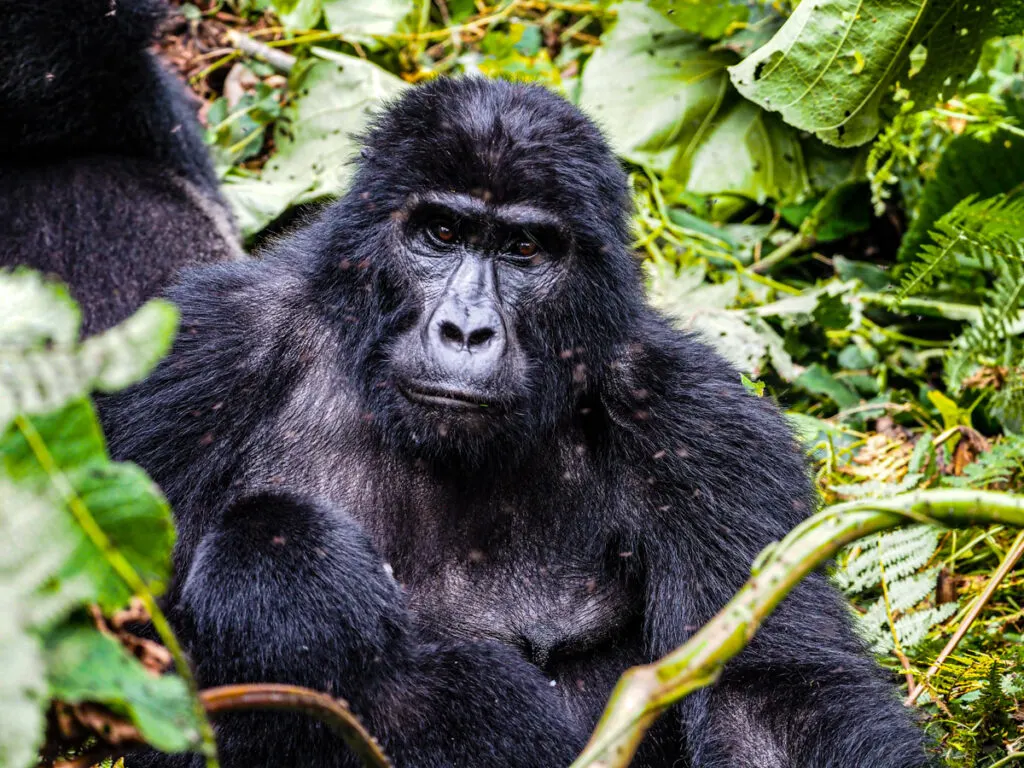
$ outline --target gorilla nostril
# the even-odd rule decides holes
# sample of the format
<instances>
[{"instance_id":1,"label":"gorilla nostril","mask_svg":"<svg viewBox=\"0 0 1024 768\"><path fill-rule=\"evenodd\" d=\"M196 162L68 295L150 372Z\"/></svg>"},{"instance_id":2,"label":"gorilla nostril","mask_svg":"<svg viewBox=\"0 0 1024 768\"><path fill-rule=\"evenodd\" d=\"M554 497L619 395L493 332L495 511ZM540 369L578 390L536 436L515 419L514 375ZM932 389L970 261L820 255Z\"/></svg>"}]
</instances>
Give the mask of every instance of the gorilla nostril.
<instances>
[{"instance_id":1,"label":"gorilla nostril","mask_svg":"<svg viewBox=\"0 0 1024 768\"><path fill-rule=\"evenodd\" d=\"M495 335L495 331L490 328L481 328L470 333L467 346L470 348L482 346L492 339Z\"/></svg>"},{"instance_id":2,"label":"gorilla nostril","mask_svg":"<svg viewBox=\"0 0 1024 768\"><path fill-rule=\"evenodd\" d=\"M464 342L464 335L457 325L449 321L445 321L440 324L440 334L443 341L461 346Z\"/></svg>"}]
</instances>

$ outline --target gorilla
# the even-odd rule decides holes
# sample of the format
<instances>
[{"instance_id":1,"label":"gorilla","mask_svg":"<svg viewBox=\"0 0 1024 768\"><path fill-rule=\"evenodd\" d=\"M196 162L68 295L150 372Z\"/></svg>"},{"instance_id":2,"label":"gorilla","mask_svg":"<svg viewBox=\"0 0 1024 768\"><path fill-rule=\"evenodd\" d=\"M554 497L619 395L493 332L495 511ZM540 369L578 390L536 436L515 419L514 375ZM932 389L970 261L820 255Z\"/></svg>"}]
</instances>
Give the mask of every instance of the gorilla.
<instances>
[{"instance_id":1,"label":"gorilla","mask_svg":"<svg viewBox=\"0 0 1024 768\"><path fill-rule=\"evenodd\" d=\"M90 334L118 323L148 299L159 294L182 265L241 257L236 231L201 140L198 125L182 84L169 75L147 49L163 10L162 0L0 0L0 233L0 267L27 265L56 275L70 286L83 311L83 332Z\"/></svg>"},{"instance_id":2,"label":"gorilla","mask_svg":"<svg viewBox=\"0 0 1024 768\"><path fill-rule=\"evenodd\" d=\"M737 372L700 341L676 330L644 303L640 272L631 251L627 179L596 127L571 104L539 87L474 79L443 79L410 90L368 129L348 194L254 261L197 268L170 292L184 319L174 350L150 378L111 403L105 414L115 455L140 463L164 489L175 509L179 532L170 607L204 685L249 681L295 682L347 698L400 766L555 766L569 763L598 717L615 680L628 666L653 660L681 643L716 613L745 579L754 556L813 511L814 498L802 454L773 403L746 393ZM685 699L654 730L634 764L648 768L915 768L930 763L921 735L852 632L844 604L820 575L808 579L788 598L716 684ZM351 758L317 725L280 717L235 715L218 723L225 765L346 766ZM154 765L181 764L151 756Z\"/></svg>"},{"instance_id":3,"label":"gorilla","mask_svg":"<svg viewBox=\"0 0 1024 768\"><path fill-rule=\"evenodd\" d=\"M235 260L234 237L183 93L146 50L161 5L157 0L0 0L0 156L0 248L3 264L26 263L61 274L85 303L91 330L113 323L158 289L183 262L216 262L188 270L168 293L182 311L182 328L171 354L146 381L103 402L102 414L114 456L137 462L160 484L174 508L179 533L166 609L204 686L244 682L293 682L346 698L400 768L565 766L577 755L621 672L671 651L713 616L744 581L756 554L811 513L816 502L800 450L773 403L746 393L735 370L696 338L676 330L644 303L640 271L631 251L627 180L596 127L572 105L540 87L473 79L439 80L411 89L368 129L348 193L254 260ZM919 768L930 763L923 737L851 630L843 600L817 574L799 585L715 684L680 701L652 730L633 764L646 768ZM348 768L354 759L326 728L300 714L231 714L216 721L223 765ZM139 752L129 766L199 767L200 757Z\"/></svg>"}]
</instances>

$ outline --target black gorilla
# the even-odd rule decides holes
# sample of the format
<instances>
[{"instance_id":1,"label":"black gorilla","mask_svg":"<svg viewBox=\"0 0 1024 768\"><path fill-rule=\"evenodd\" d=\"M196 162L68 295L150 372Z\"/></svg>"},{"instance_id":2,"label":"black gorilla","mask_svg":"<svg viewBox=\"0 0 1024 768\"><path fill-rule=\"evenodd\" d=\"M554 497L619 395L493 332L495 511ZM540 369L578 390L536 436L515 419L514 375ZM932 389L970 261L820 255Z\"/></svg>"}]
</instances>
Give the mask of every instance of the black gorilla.
<instances>
[{"instance_id":1,"label":"black gorilla","mask_svg":"<svg viewBox=\"0 0 1024 768\"><path fill-rule=\"evenodd\" d=\"M26 265L55 274L70 285L83 310L83 331L90 334L122 320L146 300L160 293L183 264L233 259L241 255L231 217L222 199L183 86L166 73L147 48L163 7L162 0L0 0L0 267Z\"/></svg>"},{"instance_id":2,"label":"black gorilla","mask_svg":"<svg viewBox=\"0 0 1024 768\"><path fill-rule=\"evenodd\" d=\"M644 302L630 251L624 178L595 128L570 105L540 89L463 79L411 90L369 133L351 193L259 261L223 264L194 271L172 294L183 310L184 327L172 355L146 383L104 405L114 453L145 465L175 504L180 536L168 609L205 685L246 681L296 682L347 697L400 766L566 766L580 749L617 677L629 666L664 654L709 619L743 581L754 554L805 516L814 503L799 452L773 405L745 394L734 371L699 342L671 330ZM84 303L87 332L114 324L160 288L182 263L234 259L239 251L183 90L146 49L163 4L157 0L0 0L0 265L27 264L58 273ZM714 688L693 694L657 725L635 763L650 768L914 768L928 764L920 735L848 628L842 603L820 578L811 578L786 601ZM223 716L217 728L225 766L350 766L352 760L339 740L302 715ZM198 759L149 753L132 757L131 765L187 766Z\"/></svg>"},{"instance_id":3,"label":"black gorilla","mask_svg":"<svg viewBox=\"0 0 1024 768\"><path fill-rule=\"evenodd\" d=\"M105 415L115 454L142 463L172 500L180 529L170 607L204 684L282 680L347 697L400 766L566 766L593 725L615 680L630 665L655 659L682 642L717 611L744 581L756 552L804 519L815 503L800 452L773 403L747 394L736 372L700 342L673 329L643 302L640 275L629 248L628 195L624 176L595 127L568 103L540 88L469 79L438 81L409 91L369 131L350 192L305 228L276 244L259 262L217 265L193 271L171 294L184 316L174 351L150 379L108 404ZM652 768L916 768L928 763L921 735L851 631L841 599L816 575L797 588L715 686L690 696L658 724L635 764ZM297 717L234 715L218 724L225 765L351 766L344 748L320 727ZM180 758L149 756L155 765L178 765Z\"/></svg>"}]
</instances>

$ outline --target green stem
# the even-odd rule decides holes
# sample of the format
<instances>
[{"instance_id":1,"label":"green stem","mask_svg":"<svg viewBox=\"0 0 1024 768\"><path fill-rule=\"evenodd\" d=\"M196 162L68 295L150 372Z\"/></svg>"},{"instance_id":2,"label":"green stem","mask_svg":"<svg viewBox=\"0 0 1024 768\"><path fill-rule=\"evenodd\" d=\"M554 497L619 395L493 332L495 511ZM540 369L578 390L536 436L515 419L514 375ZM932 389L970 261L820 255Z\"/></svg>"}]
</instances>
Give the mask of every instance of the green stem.
<instances>
[{"instance_id":1,"label":"green stem","mask_svg":"<svg viewBox=\"0 0 1024 768\"><path fill-rule=\"evenodd\" d=\"M752 272L763 273L771 270L776 265L795 253L813 246L815 242L814 238L799 232L777 247L766 257L752 264L749 268Z\"/></svg>"},{"instance_id":2,"label":"green stem","mask_svg":"<svg viewBox=\"0 0 1024 768\"><path fill-rule=\"evenodd\" d=\"M1024 759L1024 752L1017 752L1008 754L1003 758L991 765L990 768L1001 768L1009 763Z\"/></svg>"},{"instance_id":3,"label":"green stem","mask_svg":"<svg viewBox=\"0 0 1024 768\"><path fill-rule=\"evenodd\" d=\"M976 305L963 304L916 297L908 297L900 300L898 306L892 306L896 294L864 292L857 295L866 302L882 306L890 310L904 315L915 314L976 323L981 318L981 308Z\"/></svg>"},{"instance_id":4,"label":"green stem","mask_svg":"<svg viewBox=\"0 0 1024 768\"><path fill-rule=\"evenodd\" d=\"M198 688L184 653L165 616L160 609L152 592L130 563L116 547L96 520L60 468L46 445L45 441L27 417L20 415L15 417L15 424L24 436L36 459L48 476L69 510L85 534L100 551L106 560L122 580L142 601L161 640L173 657L178 673L186 683L192 695L192 701L198 724L207 768L219 768L214 734L199 696Z\"/></svg>"},{"instance_id":5,"label":"green stem","mask_svg":"<svg viewBox=\"0 0 1024 768\"><path fill-rule=\"evenodd\" d=\"M743 650L759 626L800 580L851 542L870 534L912 522L964 527L986 522L1024 527L1024 498L1000 493L959 490L934 490L911 493L886 499L862 500L835 505L809 518L792 530L780 543L768 546L757 558L752 568L752 577L717 615L681 646L657 662L628 670L616 687L588 745L570 768L626 768L647 730L667 707L716 679L728 661Z\"/></svg>"}]
</instances>

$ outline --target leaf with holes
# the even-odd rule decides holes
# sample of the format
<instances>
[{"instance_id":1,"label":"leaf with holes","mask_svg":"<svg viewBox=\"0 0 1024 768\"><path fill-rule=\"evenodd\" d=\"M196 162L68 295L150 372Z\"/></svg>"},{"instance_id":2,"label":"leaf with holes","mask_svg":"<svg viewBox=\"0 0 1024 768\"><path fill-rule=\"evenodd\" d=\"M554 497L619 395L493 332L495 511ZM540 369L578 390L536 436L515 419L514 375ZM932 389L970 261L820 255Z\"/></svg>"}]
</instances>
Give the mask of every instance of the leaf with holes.
<instances>
[{"instance_id":1,"label":"leaf with holes","mask_svg":"<svg viewBox=\"0 0 1024 768\"><path fill-rule=\"evenodd\" d=\"M729 70L734 84L743 95L764 108L779 112L786 122L837 146L857 146L874 138L892 108L891 87L898 80L919 107L930 106L943 89L953 86L971 74L985 40L995 35L1018 31L1024 20L1024 12L1018 3L992 5L974 0L815 0L801 3L772 40ZM920 45L928 52L924 66L914 73L910 53Z\"/></svg>"}]
</instances>

